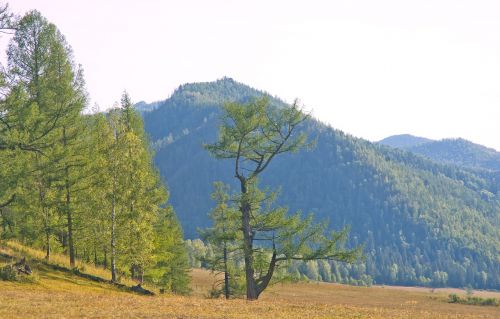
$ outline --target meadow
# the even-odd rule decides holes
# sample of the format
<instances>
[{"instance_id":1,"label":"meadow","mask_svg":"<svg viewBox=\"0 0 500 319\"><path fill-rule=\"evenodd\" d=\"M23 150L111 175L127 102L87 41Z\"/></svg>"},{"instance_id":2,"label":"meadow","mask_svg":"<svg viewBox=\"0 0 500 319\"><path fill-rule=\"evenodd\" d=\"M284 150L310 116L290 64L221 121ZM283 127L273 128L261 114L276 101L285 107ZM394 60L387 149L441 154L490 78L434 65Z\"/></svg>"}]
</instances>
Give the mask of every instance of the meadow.
<instances>
[{"instance_id":1,"label":"meadow","mask_svg":"<svg viewBox=\"0 0 500 319\"><path fill-rule=\"evenodd\" d=\"M55 270L42 262L36 250L26 248L14 243L9 243L0 248L0 267L11 261L4 256L27 256L34 269L34 278L29 282L14 282L0 281L0 318L500 318L500 308L493 306L476 306L448 303L448 295L453 292L464 296L466 292L456 289L437 289L387 286L359 287L335 284L310 282L277 284L264 293L258 301L250 302L240 299L226 301L222 299L207 299L206 295L213 282L213 277L206 270L196 269L191 271L193 292L190 296L162 295L144 296L124 291L118 287L85 279L70 272ZM101 269L80 263L79 267L87 272L107 279L107 273ZM500 292L474 291L474 296L500 298ZM65 259L61 256L54 256L54 262L61 266L65 266ZM156 291L153 286L148 288Z\"/></svg>"}]
</instances>

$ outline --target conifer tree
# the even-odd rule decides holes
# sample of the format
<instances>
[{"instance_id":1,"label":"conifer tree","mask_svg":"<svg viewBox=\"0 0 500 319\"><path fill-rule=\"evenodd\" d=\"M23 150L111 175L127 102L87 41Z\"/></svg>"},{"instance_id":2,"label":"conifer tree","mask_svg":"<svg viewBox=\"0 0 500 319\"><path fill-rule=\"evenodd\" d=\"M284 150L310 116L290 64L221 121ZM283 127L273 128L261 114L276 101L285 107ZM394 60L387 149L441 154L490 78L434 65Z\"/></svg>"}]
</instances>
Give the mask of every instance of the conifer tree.
<instances>
[{"instance_id":1,"label":"conifer tree","mask_svg":"<svg viewBox=\"0 0 500 319\"><path fill-rule=\"evenodd\" d=\"M213 226L201 232L201 236L205 242L211 245L214 249L214 255L208 256L203 260L216 277L223 274L223 282L217 280L210 294L215 297L222 294L228 299L233 296L240 296L242 293L242 285L240 284L241 272L236 261L241 258L241 235L239 228L238 210L231 204L231 199L229 193L229 187L220 182L214 183L214 191L211 197L216 203L216 207L211 211L210 216L213 222Z\"/></svg>"},{"instance_id":2,"label":"conifer tree","mask_svg":"<svg viewBox=\"0 0 500 319\"><path fill-rule=\"evenodd\" d=\"M49 188L58 183L64 185L64 207L59 206L60 210L66 217L66 222L70 263L74 267L75 259L73 233L74 203L73 192L74 184L80 179L70 176L77 164L78 151L75 147L80 144L74 141L80 136L76 131L86 99L82 74L73 64L70 49L62 34L37 11L30 11L19 21L15 34L8 47L8 68L7 75L10 81L10 94L15 98L5 100L4 111L6 115L4 123L8 131L4 144L12 147L39 153L31 156L34 164L31 168L31 172L37 172L38 197L41 201L40 208L44 217L52 210L42 203ZM46 238L51 237L46 226Z\"/></svg>"},{"instance_id":3,"label":"conifer tree","mask_svg":"<svg viewBox=\"0 0 500 319\"><path fill-rule=\"evenodd\" d=\"M103 182L99 183L102 191L93 205L102 207L97 210L108 210L107 224L109 229L110 267L113 282L118 280L118 270L129 274L140 283L146 278L150 278L166 288L178 292L186 292L188 280L186 271L187 259L180 229L175 219L171 208L163 208L167 201L168 195L153 164L152 152L143 128L142 119L134 109L128 94L124 93L121 100L121 107L113 109L109 112L104 123L102 118L97 121L99 145L94 148L99 152L96 171Z\"/></svg>"},{"instance_id":4,"label":"conifer tree","mask_svg":"<svg viewBox=\"0 0 500 319\"><path fill-rule=\"evenodd\" d=\"M86 229L90 232L89 237L89 244L94 252L94 263L103 265L105 269L111 265L108 262L110 253L111 231L109 213L111 211L110 190L113 186L114 178L114 171L111 166L111 158L110 153L115 142L114 134L107 114L96 112L91 118L91 135L90 144L88 150L91 165L90 167L92 179L91 192L87 193L87 201L91 212ZM101 261L98 261L98 254Z\"/></svg>"},{"instance_id":5,"label":"conifer tree","mask_svg":"<svg viewBox=\"0 0 500 319\"><path fill-rule=\"evenodd\" d=\"M159 211L159 217L156 223L155 228L156 235L154 240L153 263L146 273L146 277L166 291L170 291L179 294L188 294L190 291L189 285L190 281L189 271L190 269L188 261L187 251L183 239L182 229L176 218L172 207L169 206Z\"/></svg>"},{"instance_id":6,"label":"conifer tree","mask_svg":"<svg viewBox=\"0 0 500 319\"><path fill-rule=\"evenodd\" d=\"M297 133L301 124L309 118L300 110L296 101L292 106L281 108L270 106L267 96L244 105L236 103L227 103L224 107L218 142L206 146L207 150L218 159L231 159L233 163L233 172L240 185L239 208L240 227L242 234L242 248L245 262L246 294L248 300L256 300L267 287L271 280L278 264L283 261L300 260L331 259L350 262L358 258L360 249L344 250L338 246L346 240L347 230L338 233L333 232L328 238L324 233L325 225L312 225L312 215L302 221L299 214L287 216L286 209L267 207L263 205L267 196L257 188L257 178L269 165L276 156L286 153L294 152L306 146L306 135ZM270 246L271 255L266 260L262 253ZM256 247L256 242L268 242L267 246Z\"/></svg>"},{"instance_id":7,"label":"conifer tree","mask_svg":"<svg viewBox=\"0 0 500 319\"><path fill-rule=\"evenodd\" d=\"M0 100L0 221L1 237L14 236L28 244L44 247L48 259L53 249L62 249L69 255L70 265L75 266L77 258L110 268L113 281L119 281L119 274L129 274L140 283L147 278L174 292L185 293L189 291L188 261L180 227L171 207L166 206L168 194L153 164L153 155L140 117L126 92L122 97L121 107L102 113L87 115L81 114L87 102L82 70L73 63L71 49L60 32L37 11L30 11L17 22L16 31L8 49L8 67L0 77L0 88L4 94ZM0 6L0 29L7 26L4 22L4 8ZM53 244L58 240L61 247Z\"/></svg>"}]
</instances>

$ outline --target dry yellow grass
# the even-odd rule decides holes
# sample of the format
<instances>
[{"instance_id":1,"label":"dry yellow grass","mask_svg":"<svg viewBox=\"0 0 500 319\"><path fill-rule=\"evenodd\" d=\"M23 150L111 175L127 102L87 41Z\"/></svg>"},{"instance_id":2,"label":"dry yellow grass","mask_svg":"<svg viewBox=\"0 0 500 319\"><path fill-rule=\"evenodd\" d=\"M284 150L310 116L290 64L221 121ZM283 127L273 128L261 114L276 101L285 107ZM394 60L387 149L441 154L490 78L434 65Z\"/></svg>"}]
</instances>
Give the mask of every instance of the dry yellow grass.
<instances>
[{"instance_id":1,"label":"dry yellow grass","mask_svg":"<svg viewBox=\"0 0 500 319\"><path fill-rule=\"evenodd\" d=\"M450 304L446 302L448 292L436 291L432 293L427 289L399 289L391 287L354 287L342 285L318 283L279 284L266 291L258 301L233 300L227 301L221 299L213 300L204 298L204 294L211 286L213 278L204 270L192 270L194 296L185 297L168 295L161 295L150 297L137 295L120 291L105 284L101 284L82 279L70 274L51 271L42 268L37 271L39 278L37 284L23 284L0 281L0 318L500 318L500 309L496 307L469 306L457 304ZM500 293L489 293L492 297L500 298Z\"/></svg>"},{"instance_id":2,"label":"dry yellow grass","mask_svg":"<svg viewBox=\"0 0 500 319\"><path fill-rule=\"evenodd\" d=\"M7 241L2 243L3 247L0 247L0 251L3 251L9 255L18 257L23 256L27 257L28 259L45 261L45 252L43 251L26 246L14 241ZM111 280L111 274L109 270L89 264L83 262L77 259L75 267L88 274L102 278L106 280ZM50 257L50 264L56 265L70 269L69 259L67 255L52 253ZM137 284L137 283L124 277L121 281L123 284L131 286ZM155 289L149 286L148 289Z\"/></svg>"}]
</instances>

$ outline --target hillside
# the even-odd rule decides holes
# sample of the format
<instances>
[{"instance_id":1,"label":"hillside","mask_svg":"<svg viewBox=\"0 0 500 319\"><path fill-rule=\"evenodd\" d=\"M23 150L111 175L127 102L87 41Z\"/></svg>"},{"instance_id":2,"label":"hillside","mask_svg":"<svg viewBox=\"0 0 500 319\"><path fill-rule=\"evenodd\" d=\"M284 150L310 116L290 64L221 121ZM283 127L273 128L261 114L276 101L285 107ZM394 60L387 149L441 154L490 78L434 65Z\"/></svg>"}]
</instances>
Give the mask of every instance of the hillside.
<instances>
[{"instance_id":1,"label":"hillside","mask_svg":"<svg viewBox=\"0 0 500 319\"><path fill-rule=\"evenodd\" d=\"M355 138L313 119L302 127L317 144L315 149L277 158L262 177L261 184L274 188L283 187L278 201L294 211L312 212L318 221L327 220L333 229L339 229L346 225L351 227L349 245L364 244L366 261L354 266L331 264L327 270L319 271L319 279L346 282L348 278L359 279L368 274L377 283L407 285L449 285L457 287L467 286L500 289L500 196L494 176L479 174L469 170L437 163L411 153ZM188 238L197 238L196 228L209 226L207 214L213 205L210 199L213 181L221 180L235 186L229 163L212 159L201 145L216 140L220 105L227 100L244 101L264 93L226 78L215 82L182 85L171 97L158 105L157 109L144 114L145 128L151 137L156 151L155 162L171 193L170 199ZM273 99L271 103L284 104L279 100Z\"/></svg>"},{"instance_id":2,"label":"hillside","mask_svg":"<svg viewBox=\"0 0 500 319\"><path fill-rule=\"evenodd\" d=\"M408 134L402 134L400 135L395 135L382 139L378 143L389 146L397 148L406 149L410 148L431 142L434 140L429 139Z\"/></svg>"},{"instance_id":3,"label":"hillside","mask_svg":"<svg viewBox=\"0 0 500 319\"><path fill-rule=\"evenodd\" d=\"M411 151L423 155L435 161L452 164L465 167L477 169L483 169L495 171L500 171L500 152L498 152L493 149L482 146L463 139L444 139L442 140L415 146L408 149Z\"/></svg>"},{"instance_id":4,"label":"hillside","mask_svg":"<svg viewBox=\"0 0 500 319\"><path fill-rule=\"evenodd\" d=\"M356 287L334 284L312 283L278 284L265 292L260 301L250 302L243 300L206 299L205 294L210 289L214 278L206 271L195 269L191 272L193 296L177 296L168 294L151 296L143 296L118 289L109 284L99 283L78 276L69 271L54 270L44 259L36 256L43 256L43 251L37 251L12 242L0 246L0 268L11 260L4 256L12 256L18 259L25 256L33 267L33 278L31 282L0 281L0 318L155 318L331 318L478 318L496 318L500 308L492 306L473 306L448 303L448 293L463 295L464 291L435 289L437 290L390 287ZM500 298L500 293L477 291L473 295L485 298ZM98 269L89 264L79 263L79 267L95 275L99 273Z\"/></svg>"},{"instance_id":5,"label":"hillside","mask_svg":"<svg viewBox=\"0 0 500 319\"><path fill-rule=\"evenodd\" d=\"M480 169L492 171L500 171L500 153L493 149L469 141L461 138L451 139L444 139L437 141L432 140L407 134L397 135L387 137L377 143L406 150L425 156L434 161L446 164L450 164L473 169Z\"/></svg>"}]
</instances>

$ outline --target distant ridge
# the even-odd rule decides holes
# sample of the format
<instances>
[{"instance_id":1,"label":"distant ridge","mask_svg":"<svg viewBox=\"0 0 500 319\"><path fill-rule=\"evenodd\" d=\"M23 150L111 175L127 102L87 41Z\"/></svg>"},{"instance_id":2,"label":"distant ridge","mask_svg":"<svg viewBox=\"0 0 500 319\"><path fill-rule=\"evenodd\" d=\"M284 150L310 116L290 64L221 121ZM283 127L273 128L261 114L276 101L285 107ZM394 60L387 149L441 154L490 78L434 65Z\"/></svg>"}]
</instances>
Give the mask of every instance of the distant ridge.
<instances>
[{"instance_id":1,"label":"distant ridge","mask_svg":"<svg viewBox=\"0 0 500 319\"><path fill-rule=\"evenodd\" d=\"M149 103L149 104L144 101L140 101L134 105L134 107L137 111L141 113L148 112L155 110L161 103L162 102L157 102Z\"/></svg>"},{"instance_id":2,"label":"distant ridge","mask_svg":"<svg viewBox=\"0 0 500 319\"><path fill-rule=\"evenodd\" d=\"M448 138L437 141L408 134L401 134L388 137L378 142L380 144L402 149L424 156L439 163L450 164L466 168L481 169L492 171L500 171L500 153L494 149L478 144L472 142L462 138Z\"/></svg>"},{"instance_id":3,"label":"distant ridge","mask_svg":"<svg viewBox=\"0 0 500 319\"><path fill-rule=\"evenodd\" d=\"M428 143L435 141L427 138L420 137L408 134L401 134L397 135L390 136L379 141L378 143L389 146L397 148L407 149L413 147Z\"/></svg>"},{"instance_id":4,"label":"distant ridge","mask_svg":"<svg viewBox=\"0 0 500 319\"><path fill-rule=\"evenodd\" d=\"M428 143L422 144L409 148L410 151L423 155L435 161L443 163L452 164L468 168L492 170L493 171L500 171L500 153L493 149L472 142L461 138L454 139L445 139Z\"/></svg>"}]
</instances>

